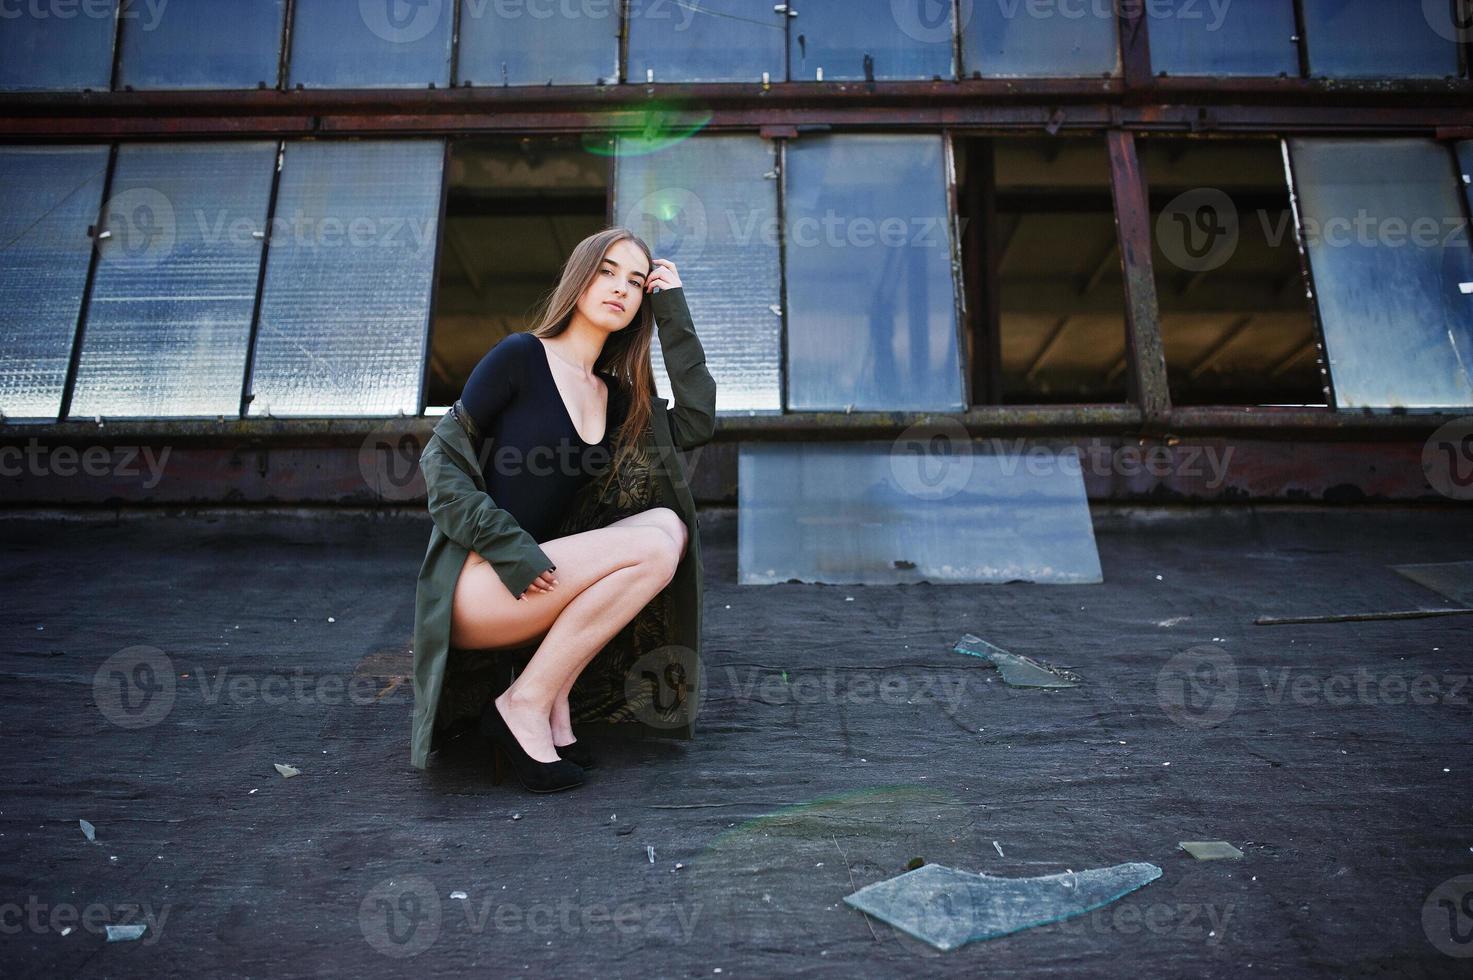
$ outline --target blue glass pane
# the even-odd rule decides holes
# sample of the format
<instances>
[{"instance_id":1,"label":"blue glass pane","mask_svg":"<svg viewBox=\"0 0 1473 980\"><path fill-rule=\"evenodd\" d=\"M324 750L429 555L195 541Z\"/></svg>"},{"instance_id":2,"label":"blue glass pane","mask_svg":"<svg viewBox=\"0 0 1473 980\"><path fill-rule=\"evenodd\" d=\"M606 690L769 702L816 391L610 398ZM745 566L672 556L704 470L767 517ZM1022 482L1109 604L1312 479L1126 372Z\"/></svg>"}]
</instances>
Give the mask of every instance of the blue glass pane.
<instances>
[{"instance_id":1,"label":"blue glass pane","mask_svg":"<svg viewBox=\"0 0 1473 980\"><path fill-rule=\"evenodd\" d=\"M754 3L749 0L703 0L699 2L630 4L627 80L633 84L651 78L657 82L684 81L761 81L764 71L774 83L786 79L784 14L774 11L772 3Z\"/></svg>"},{"instance_id":2,"label":"blue glass pane","mask_svg":"<svg viewBox=\"0 0 1473 980\"><path fill-rule=\"evenodd\" d=\"M120 85L141 89L214 89L276 87L278 78L285 0L254 0L246 4L236 0L193 0L189 4L176 2L162 6L156 17L144 15L149 6L141 3L129 4L122 24ZM135 7L140 16L132 16Z\"/></svg>"},{"instance_id":3,"label":"blue glass pane","mask_svg":"<svg viewBox=\"0 0 1473 980\"><path fill-rule=\"evenodd\" d=\"M479 86L616 83L618 79L619 3L614 0L592 0L582 3L497 2L493 0L462 0L459 35L458 80ZM668 8L681 17L686 14L672 4Z\"/></svg>"},{"instance_id":4,"label":"blue glass pane","mask_svg":"<svg viewBox=\"0 0 1473 980\"><path fill-rule=\"evenodd\" d=\"M775 144L754 135L697 136L652 154L618 154L615 185L615 211L619 223L643 237L658 257L672 260L681 273L692 318L698 329L710 371L718 380L717 411L780 411L781 316ZM663 397L672 397L656 336L651 358L658 390Z\"/></svg>"},{"instance_id":5,"label":"blue glass pane","mask_svg":"<svg viewBox=\"0 0 1473 980\"><path fill-rule=\"evenodd\" d=\"M1290 141L1302 231L1307 244L1338 407L1415 408L1473 406L1473 261L1452 156L1447 146L1431 140L1336 140L1298 139Z\"/></svg>"},{"instance_id":6,"label":"blue glass pane","mask_svg":"<svg viewBox=\"0 0 1473 980\"><path fill-rule=\"evenodd\" d=\"M945 159L940 135L805 135L786 150L785 215L788 316L788 408L800 410L945 410L965 407L958 353L957 318Z\"/></svg>"},{"instance_id":7,"label":"blue glass pane","mask_svg":"<svg viewBox=\"0 0 1473 980\"><path fill-rule=\"evenodd\" d=\"M963 76L1094 76L1119 73L1118 36L1114 4L1097 2L1034 2L1030 0L974 0L969 17L963 4L962 44Z\"/></svg>"},{"instance_id":8,"label":"blue glass pane","mask_svg":"<svg viewBox=\"0 0 1473 980\"><path fill-rule=\"evenodd\" d=\"M1145 6L1149 20L1150 53L1153 71L1172 75L1207 76L1230 75L1270 76L1299 74L1298 49L1292 0L1232 0L1226 3L1209 3L1205 0L1155 0Z\"/></svg>"},{"instance_id":9,"label":"blue glass pane","mask_svg":"<svg viewBox=\"0 0 1473 980\"><path fill-rule=\"evenodd\" d=\"M888 442L739 443L738 584L775 584L793 580L834 584L876 584L1025 581L1060 584L1099 583L1102 577L1078 453L1071 445L1054 450L1041 444L1010 452L986 451L959 423L916 426L907 436Z\"/></svg>"},{"instance_id":10,"label":"blue glass pane","mask_svg":"<svg viewBox=\"0 0 1473 980\"><path fill-rule=\"evenodd\" d=\"M105 210L104 229L85 328L78 376L70 412L72 416L161 417L238 416L262 244L277 148L274 142L126 145L120 147Z\"/></svg>"},{"instance_id":11,"label":"blue glass pane","mask_svg":"<svg viewBox=\"0 0 1473 980\"><path fill-rule=\"evenodd\" d=\"M22 4L13 0L0 8L0 91L79 90L83 88L107 91L111 84L117 0L82 0L69 8L60 8L50 4ZM62 9L68 9L73 15L66 17L57 16Z\"/></svg>"},{"instance_id":12,"label":"blue glass pane","mask_svg":"<svg viewBox=\"0 0 1473 980\"><path fill-rule=\"evenodd\" d=\"M449 84L454 0L296 0L291 45L289 86L386 88L445 87Z\"/></svg>"},{"instance_id":13,"label":"blue glass pane","mask_svg":"<svg viewBox=\"0 0 1473 980\"><path fill-rule=\"evenodd\" d=\"M444 146L439 140L288 143L286 150L274 219L251 384L250 415L332 416L418 414L440 207Z\"/></svg>"},{"instance_id":14,"label":"blue glass pane","mask_svg":"<svg viewBox=\"0 0 1473 980\"><path fill-rule=\"evenodd\" d=\"M92 248L88 228L97 221L108 157L107 147L20 147L0 149L0 337L0 411L9 418L56 418L59 410Z\"/></svg>"},{"instance_id":15,"label":"blue glass pane","mask_svg":"<svg viewBox=\"0 0 1473 980\"><path fill-rule=\"evenodd\" d=\"M874 79L954 78L954 31L951 4L920 0L895 3L890 0L845 0L841 3L821 0L801 0L794 5L799 15L789 26L789 68L792 80L816 80L821 69L823 80Z\"/></svg>"},{"instance_id":16,"label":"blue glass pane","mask_svg":"<svg viewBox=\"0 0 1473 980\"><path fill-rule=\"evenodd\" d=\"M1458 75L1458 61L1450 3L1445 4L1447 20L1432 17L1424 0L1304 0L1305 31L1309 50L1310 73L1314 76L1347 77L1399 76L1404 77L1442 77Z\"/></svg>"}]
</instances>

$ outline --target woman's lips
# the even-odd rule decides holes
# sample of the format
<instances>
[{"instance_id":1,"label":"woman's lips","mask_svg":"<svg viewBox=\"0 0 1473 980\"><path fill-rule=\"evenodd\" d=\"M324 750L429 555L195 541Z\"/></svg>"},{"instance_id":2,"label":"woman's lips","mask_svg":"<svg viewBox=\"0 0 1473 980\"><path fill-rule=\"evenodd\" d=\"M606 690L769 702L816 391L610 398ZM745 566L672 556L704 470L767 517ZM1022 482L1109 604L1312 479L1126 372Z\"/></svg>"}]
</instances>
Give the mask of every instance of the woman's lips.
<instances>
[{"instance_id":1,"label":"woman's lips","mask_svg":"<svg viewBox=\"0 0 1473 980\"><path fill-rule=\"evenodd\" d=\"M620 304L614 301L605 301L605 304L613 307L617 309L621 312L624 312L624 307Z\"/></svg>"}]
</instances>

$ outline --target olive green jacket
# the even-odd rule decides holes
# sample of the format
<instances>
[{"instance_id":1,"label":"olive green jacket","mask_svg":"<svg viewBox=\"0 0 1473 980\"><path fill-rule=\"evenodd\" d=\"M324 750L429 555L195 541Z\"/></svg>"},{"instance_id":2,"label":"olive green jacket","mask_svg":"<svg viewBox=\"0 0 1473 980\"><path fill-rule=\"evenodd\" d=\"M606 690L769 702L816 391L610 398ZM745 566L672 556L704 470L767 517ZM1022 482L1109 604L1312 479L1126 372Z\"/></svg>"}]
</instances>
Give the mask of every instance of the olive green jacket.
<instances>
[{"instance_id":1,"label":"olive green jacket","mask_svg":"<svg viewBox=\"0 0 1473 980\"><path fill-rule=\"evenodd\" d=\"M489 496L474 447L475 424L458 403L437 422L419 460L433 526L417 582L413 649L415 706L411 737L411 763L423 770L435 745L435 717L440 707L448 661L453 593L468 551L474 550L488 561L512 595L521 595L538 576L553 564L531 535ZM671 617L667 649L681 650L685 681L677 695L683 725L670 735L693 736L700 681L700 645L703 573L696 510L683 461L674 450L695 448L708 442L714 432L716 385L705 364L705 353L694 329L681 286L648 295L675 404L672 410L664 398L652 398L651 428L646 437L653 479L658 481L664 500L674 500L688 531L688 547L669 586Z\"/></svg>"}]
</instances>

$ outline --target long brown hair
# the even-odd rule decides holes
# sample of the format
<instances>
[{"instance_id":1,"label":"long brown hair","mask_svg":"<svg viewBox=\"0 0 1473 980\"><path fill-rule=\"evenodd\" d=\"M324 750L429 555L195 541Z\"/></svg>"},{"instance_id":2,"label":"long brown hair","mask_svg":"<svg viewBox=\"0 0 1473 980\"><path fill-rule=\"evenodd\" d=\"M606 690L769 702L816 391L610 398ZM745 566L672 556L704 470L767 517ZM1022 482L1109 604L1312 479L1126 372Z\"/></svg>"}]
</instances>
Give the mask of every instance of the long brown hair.
<instances>
[{"instance_id":1,"label":"long brown hair","mask_svg":"<svg viewBox=\"0 0 1473 980\"><path fill-rule=\"evenodd\" d=\"M651 348L654 326L650 296L645 294L634 319L624 328L608 335L593 368L611 373L629 403L626 416L611 450L611 464L605 474L601 494L620 466L641 454L641 439L649 425L652 413L651 400L656 393L651 365ZM541 337L556 337L568 328L579 299L594 280L609 249L618 242L628 240L643 252L653 272L652 251L642 239L627 228L614 226L586 237L576 245L563 266L558 283L534 310L532 334ZM612 408L614 393L611 389L609 408Z\"/></svg>"}]
</instances>

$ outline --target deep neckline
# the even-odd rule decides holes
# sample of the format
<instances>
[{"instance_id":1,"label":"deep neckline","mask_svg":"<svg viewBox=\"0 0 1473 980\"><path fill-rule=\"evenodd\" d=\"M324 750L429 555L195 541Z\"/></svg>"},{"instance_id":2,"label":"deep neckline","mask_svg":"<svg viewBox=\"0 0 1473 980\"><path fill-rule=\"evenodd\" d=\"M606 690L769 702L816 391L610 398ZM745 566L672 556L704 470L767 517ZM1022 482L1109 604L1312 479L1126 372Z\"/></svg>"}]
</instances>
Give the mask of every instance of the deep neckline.
<instances>
[{"instance_id":1,"label":"deep neckline","mask_svg":"<svg viewBox=\"0 0 1473 980\"><path fill-rule=\"evenodd\" d=\"M609 417L613 394L610 382L605 372L594 371L605 383L605 412L604 431L598 441L590 442L581 435L559 388L550 362L551 354L549 347L542 338L534 334L528 334L536 340L543 351L543 363L565 417L579 441L586 449L603 444L609 434Z\"/></svg>"}]
</instances>

